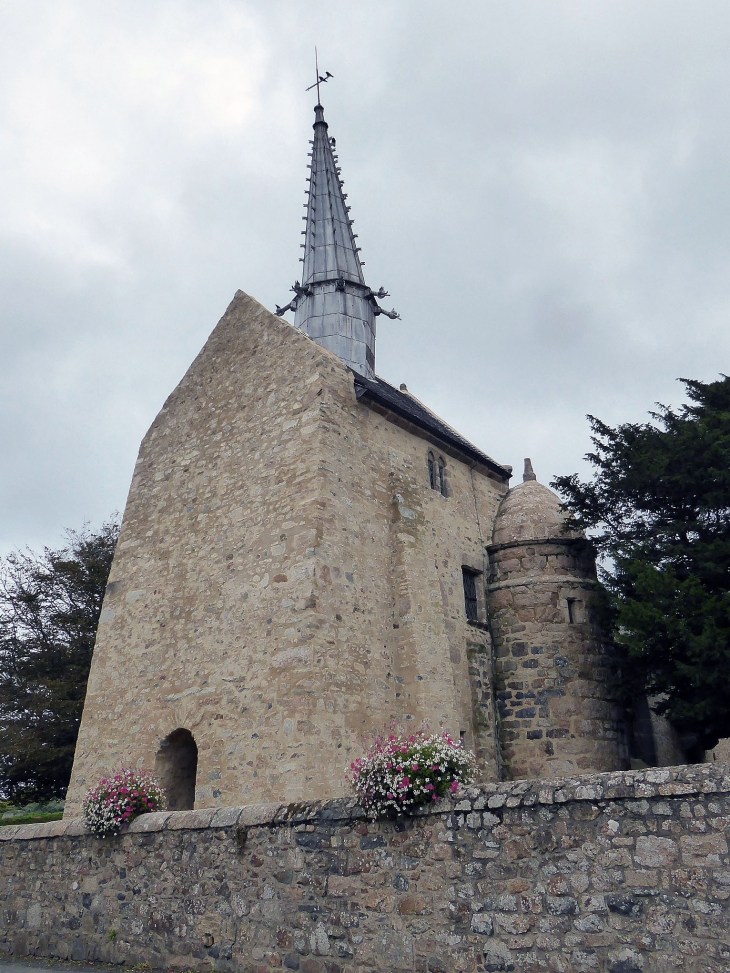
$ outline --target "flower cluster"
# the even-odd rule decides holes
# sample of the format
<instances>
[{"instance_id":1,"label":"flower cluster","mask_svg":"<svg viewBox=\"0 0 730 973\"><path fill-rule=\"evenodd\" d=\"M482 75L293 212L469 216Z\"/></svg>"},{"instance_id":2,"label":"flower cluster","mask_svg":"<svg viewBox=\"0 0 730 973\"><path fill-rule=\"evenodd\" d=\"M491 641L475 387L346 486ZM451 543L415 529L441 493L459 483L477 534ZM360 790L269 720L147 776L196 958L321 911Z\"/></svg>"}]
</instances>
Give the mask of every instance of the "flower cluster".
<instances>
[{"instance_id":1,"label":"flower cluster","mask_svg":"<svg viewBox=\"0 0 730 973\"><path fill-rule=\"evenodd\" d=\"M365 756L354 761L346 771L346 777L355 790L361 804L374 819L390 810L403 813L416 806L436 801L446 793L454 793L460 785L472 782L475 776L475 758L472 752L466 750L447 733L433 734L421 731L406 737L399 737L392 733L387 738L378 737Z\"/></svg>"},{"instance_id":2,"label":"flower cluster","mask_svg":"<svg viewBox=\"0 0 730 973\"><path fill-rule=\"evenodd\" d=\"M152 775L132 769L125 769L117 771L112 777L102 779L97 786L88 792L82 804L82 812L87 828L94 834L101 836L119 833L122 828L140 814L163 809L165 805L164 793L157 779Z\"/></svg>"}]
</instances>

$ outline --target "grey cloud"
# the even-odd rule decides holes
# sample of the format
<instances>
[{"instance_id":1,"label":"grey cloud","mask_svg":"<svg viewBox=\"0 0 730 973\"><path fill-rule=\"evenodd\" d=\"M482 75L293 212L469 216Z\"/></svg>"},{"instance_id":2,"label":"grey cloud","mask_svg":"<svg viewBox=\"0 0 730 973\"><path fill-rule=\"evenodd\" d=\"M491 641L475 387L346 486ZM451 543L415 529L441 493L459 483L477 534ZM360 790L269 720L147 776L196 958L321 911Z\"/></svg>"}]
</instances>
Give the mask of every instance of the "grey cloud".
<instances>
[{"instance_id":1,"label":"grey cloud","mask_svg":"<svg viewBox=\"0 0 730 973\"><path fill-rule=\"evenodd\" d=\"M336 79L322 92L331 131L335 136L370 283L387 286L403 321L379 323L378 372L410 389L495 458L517 466L530 454L540 479L579 469L589 444L585 412L613 422L640 419L656 400L678 403L680 374L709 380L728 367L729 243L728 155L730 7L720 2L581 0L511 4L490 0L361 3L231 0L100 6L89 1L30 2L0 10L0 176L0 411L0 547L57 542L62 529L122 508L140 438L239 286L273 308L295 279L312 101L303 91L312 75L313 45Z\"/></svg>"}]
</instances>

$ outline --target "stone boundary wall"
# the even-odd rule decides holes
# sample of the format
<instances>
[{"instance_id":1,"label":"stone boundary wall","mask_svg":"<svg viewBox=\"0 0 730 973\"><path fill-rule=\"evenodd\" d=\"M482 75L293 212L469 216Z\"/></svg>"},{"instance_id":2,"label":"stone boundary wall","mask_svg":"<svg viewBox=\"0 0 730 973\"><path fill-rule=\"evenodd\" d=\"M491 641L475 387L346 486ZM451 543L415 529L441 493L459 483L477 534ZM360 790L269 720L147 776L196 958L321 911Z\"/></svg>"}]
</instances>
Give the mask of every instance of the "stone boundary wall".
<instances>
[{"instance_id":1,"label":"stone boundary wall","mask_svg":"<svg viewBox=\"0 0 730 973\"><path fill-rule=\"evenodd\" d=\"M547 971L551 973L719 973L730 970L730 766L700 765L565 778L481 784L424 814L373 823L352 803L344 800L296 805L275 804L144 815L121 836L101 840L85 833L81 820L0 828L0 955L55 957L167 968L265 973L298 969L304 973L475 973L479 971Z\"/></svg>"}]
</instances>

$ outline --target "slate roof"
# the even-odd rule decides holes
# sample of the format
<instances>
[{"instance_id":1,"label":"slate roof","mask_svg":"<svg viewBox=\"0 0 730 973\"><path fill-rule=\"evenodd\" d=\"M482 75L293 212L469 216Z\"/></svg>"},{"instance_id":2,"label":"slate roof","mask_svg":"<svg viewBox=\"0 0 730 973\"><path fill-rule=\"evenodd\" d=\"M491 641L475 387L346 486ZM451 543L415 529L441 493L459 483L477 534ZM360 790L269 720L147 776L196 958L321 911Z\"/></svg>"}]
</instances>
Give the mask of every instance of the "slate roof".
<instances>
[{"instance_id":1,"label":"slate roof","mask_svg":"<svg viewBox=\"0 0 730 973\"><path fill-rule=\"evenodd\" d=\"M369 399L389 411L427 432L493 472L506 481L512 474L512 468L498 463L467 440L409 393L398 389L377 376L373 381L353 371L356 395L358 399Z\"/></svg>"}]
</instances>

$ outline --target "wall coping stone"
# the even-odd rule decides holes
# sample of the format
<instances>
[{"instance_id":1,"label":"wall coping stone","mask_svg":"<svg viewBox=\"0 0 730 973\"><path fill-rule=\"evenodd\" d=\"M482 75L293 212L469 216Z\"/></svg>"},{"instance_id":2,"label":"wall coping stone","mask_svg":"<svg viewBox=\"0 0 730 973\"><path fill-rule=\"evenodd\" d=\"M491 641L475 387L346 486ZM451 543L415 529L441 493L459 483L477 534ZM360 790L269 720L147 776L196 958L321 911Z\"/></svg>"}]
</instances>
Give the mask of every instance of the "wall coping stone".
<instances>
[{"instance_id":1,"label":"wall coping stone","mask_svg":"<svg viewBox=\"0 0 730 973\"><path fill-rule=\"evenodd\" d=\"M168 818L176 812L168 811L160 811L142 814L133 820L126 830L130 833L143 833L163 830Z\"/></svg>"},{"instance_id":2,"label":"wall coping stone","mask_svg":"<svg viewBox=\"0 0 730 973\"><path fill-rule=\"evenodd\" d=\"M210 827L213 818L219 809L215 808L203 808L200 809L172 812L169 818L164 821L158 830L164 830L165 826L170 830L206 829Z\"/></svg>"},{"instance_id":3,"label":"wall coping stone","mask_svg":"<svg viewBox=\"0 0 730 973\"><path fill-rule=\"evenodd\" d=\"M619 799L643 799L659 797L730 792L730 765L713 763L623 771L559 778L548 778L498 782L483 782L464 788L451 798L442 800L438 805L416 809L411 816L420 817L477 811L488 809L527 807L585 801L598 802ZM339 798L328 801L303 802L294 804L264 803L244 806L156 812L141 815L132 822L125 833L147 833L164 831L239 828L288 825L292 826L367 818L364 811L353 798ZM34 824L0 826L0 842L82 836L88 833L81 817Z\"/></svg>"},{"instance_id":4,"label":"wall coping stone","mask_svg":"<svg viewBox=\"0 0 730 973\"><path fill-rule=\"evenodd\" d=\"M222 807L217 810L211 821L211 828L221 828L230 827L237 824L240 816L245 808L241 806L232 806L230 807Z\"/></svg>"}]
</instances>

